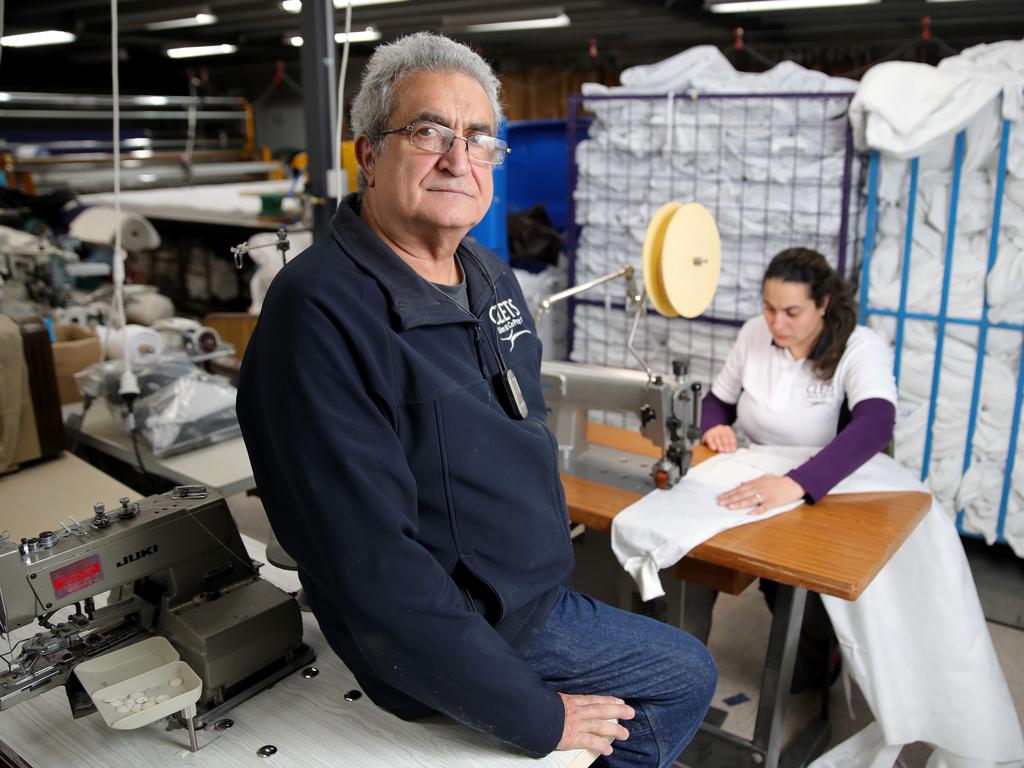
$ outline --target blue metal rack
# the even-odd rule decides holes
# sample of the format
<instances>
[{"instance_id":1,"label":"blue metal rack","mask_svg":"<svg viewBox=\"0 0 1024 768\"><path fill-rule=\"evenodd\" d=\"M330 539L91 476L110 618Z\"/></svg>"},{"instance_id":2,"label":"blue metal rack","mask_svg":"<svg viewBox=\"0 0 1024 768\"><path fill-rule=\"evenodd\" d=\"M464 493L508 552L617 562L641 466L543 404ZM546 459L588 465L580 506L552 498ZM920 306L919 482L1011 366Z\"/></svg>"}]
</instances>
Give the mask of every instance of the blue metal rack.
<instances>
[{"instance_id":1,"label":"blue metal rack","mask_svg":"<svg viewBox=\"0 0 1024 768\"><path fill-rule=\"evenodd\" d=\"M953 263L958 208L966 134L962 130L955 141L940 308L937 314L910 312L907 308L907 294L911 263L919 165L919 157L911 160L899 303L897 311L870 306L869 279L878 223L878 181L880 157L877 151L871 154L868 178L867 226L861 272L860 301L860 323L872 315L895 317L897 324L893 372L899 384L905 320L924 320L936 323L936 345L921 474L922 481L927 480L930 468L945 335L949 324L978 327L978 352L975 366L962 472L966 472L971 463L973 442L978 416L988 331L995 328L1021 332L1022 346L1008 450L996 529L996 540L1005 543L1005 527L1024 398L1024 324L990 322L987 292L980 319L953 316L949 312L948 302ZM992 223L986 274L991 273L998 257L998 242L1007 169L1007 158L1011 132L1011 121L1003 120ZM964 510L958 510L957 527L964 534Z\"/></svg>"}]
</instances>

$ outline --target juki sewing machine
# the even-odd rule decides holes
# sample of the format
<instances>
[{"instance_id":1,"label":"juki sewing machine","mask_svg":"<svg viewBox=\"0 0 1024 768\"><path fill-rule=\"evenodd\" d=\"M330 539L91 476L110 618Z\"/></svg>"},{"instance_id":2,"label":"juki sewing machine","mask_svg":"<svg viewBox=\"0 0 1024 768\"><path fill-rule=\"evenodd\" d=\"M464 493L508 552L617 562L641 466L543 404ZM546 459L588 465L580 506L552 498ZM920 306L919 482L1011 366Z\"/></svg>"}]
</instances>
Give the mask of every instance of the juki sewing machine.
<instances>
[{"instance_id":1,"label":"juki sewing machine","mask_svg":"<svg viewBox=\"0 0 1024 768\"><path fill-rule=\"evenodd\" d=\"M295 598L260 578L257 566L248 555L224 499L199 486L186 486L133 503L122 498L120 508L108 512L98 503L92 521L62 523L63 531L46 531L17 543L0 540L0 630L6 634L37 619L44 630L25 640L15 659L11 645L7 671L0 673L0 711L57 687L65 685L74 718L94 712L96 707L73 673L80 663L155 635L163 635L203 682L195 725L200 726L314 659L312 651L303 644L300 611ZM70 607L62 622L52 621L59 610ZM97 606L96 598L107 593L106 605Z\"/></svg>"},{"instance_id":2,"label":"juki sewing machine","mask_svg":"<svg viewBox=\"0 0 1024 768\"><path fill-rule=\"evenodd\" d=\"M673 202L665 204L649 222L643 249L643 287L638 286L635 268L631 265L545 298L534 311L538 326L552 305L602 284L622 278L626 284L626 312L633 320L625 346L642 370L552 361L542 362L541 377L545 400L549 410L548 424L558 441L562 470L616 485L615 478L630 480L630 475L616 465L628 458L612 456L587 442L588 410L617 411L631 414L639 420L639 432L661 450L661 457L652 464L649 474L657 487L665 489L674 485L689 468L693 445L699 440L701 384L687 380L685 360L674 361L672 375L653 373L633 343L648 298L662 316L693 318L705 311L714 296L720 271L720 239L711 215L702 205Z\"/></svg>"}]
</instances>

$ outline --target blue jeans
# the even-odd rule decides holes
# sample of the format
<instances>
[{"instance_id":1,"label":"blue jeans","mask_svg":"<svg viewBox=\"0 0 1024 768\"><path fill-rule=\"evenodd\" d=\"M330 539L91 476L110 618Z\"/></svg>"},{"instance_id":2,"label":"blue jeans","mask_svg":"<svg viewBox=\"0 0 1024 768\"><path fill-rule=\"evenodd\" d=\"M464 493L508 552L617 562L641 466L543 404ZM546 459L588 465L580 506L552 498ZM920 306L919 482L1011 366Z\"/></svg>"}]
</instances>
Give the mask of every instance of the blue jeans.
<instances>
[{"instance_id":1,"label":"blue jeans","mask_svg":"<svg viewBox=\"0 0 1024 768\"><path fill-rule=\"evenodd\" d=\"M562 693L616 696L626 701L636 712L634 720L621 722L630 733L629 740L613 742L614 754L604 759L611 768L662 768L669 766L691 740L708 709L717 681L716 667L706 648L690 635L668 624L611 607L584 595L563 589L545 623L519 653L550 687Z\"/></svg>"}]
</instances>

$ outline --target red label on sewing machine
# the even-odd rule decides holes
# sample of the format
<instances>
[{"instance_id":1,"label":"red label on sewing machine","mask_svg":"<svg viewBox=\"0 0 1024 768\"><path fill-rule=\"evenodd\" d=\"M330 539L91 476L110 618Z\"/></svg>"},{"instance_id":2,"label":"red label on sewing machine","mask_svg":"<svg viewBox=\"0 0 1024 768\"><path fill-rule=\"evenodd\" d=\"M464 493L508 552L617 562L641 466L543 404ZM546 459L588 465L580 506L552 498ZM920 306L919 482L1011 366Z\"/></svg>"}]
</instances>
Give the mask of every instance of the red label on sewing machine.
<instances>
[{"instance_id":1,"label":"red label on sewing machine","mask_svg":"<svg viewBox=\"0 0 1024 768\"><path fill-rule=\"evenodd\" d=\"M103 574L99 555L93 555L53 571L50 574L55 599L59 600L103 580Z\"/></svg>"}]
</instances>

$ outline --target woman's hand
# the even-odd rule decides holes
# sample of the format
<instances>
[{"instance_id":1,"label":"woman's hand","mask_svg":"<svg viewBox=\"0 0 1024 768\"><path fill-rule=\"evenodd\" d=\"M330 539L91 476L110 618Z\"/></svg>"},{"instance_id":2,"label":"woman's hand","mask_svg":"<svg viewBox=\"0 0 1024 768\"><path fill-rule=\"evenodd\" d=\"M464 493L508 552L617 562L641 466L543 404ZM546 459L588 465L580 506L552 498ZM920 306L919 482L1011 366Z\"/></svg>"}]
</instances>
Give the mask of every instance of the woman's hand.
<instances>
[{"instance_id":1,"label":"woman's hand","mask_svg":"<svg viewBox=\"0 0 1024 768\"><path fill-rule=\"evenodd\" d=\"M729 453L737 451L737 439L736 434L732 427L727 425L718 425L707 430L701 437L701 442L706 445L710 449L720 453Z\"/></svg>"},{"instance_id":2,"label":"woman's hand","mask_svg":"<svg viewBox=\"0 0 1024 768\"><path fill-rule=\"evenodd\" d=\"M763 475L755 479L741 484L734 489L719 496L717 500L721 505L731 509L740 509L754 507L749 514L759 515L772 509L802 499L806 492L801 485L788 476Z\"/></svg>"}]
</instances>

